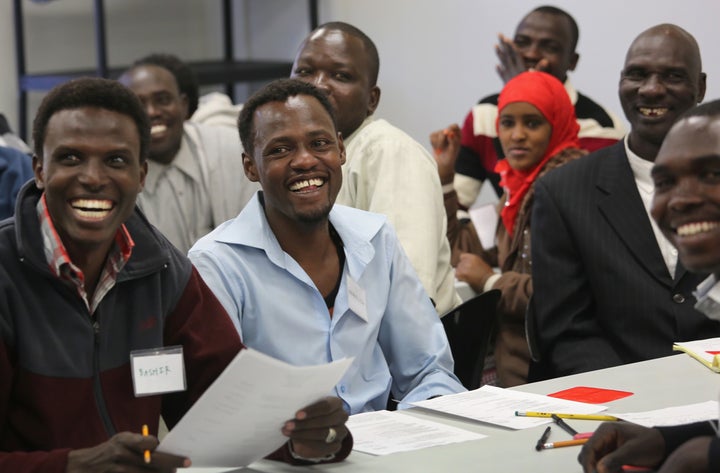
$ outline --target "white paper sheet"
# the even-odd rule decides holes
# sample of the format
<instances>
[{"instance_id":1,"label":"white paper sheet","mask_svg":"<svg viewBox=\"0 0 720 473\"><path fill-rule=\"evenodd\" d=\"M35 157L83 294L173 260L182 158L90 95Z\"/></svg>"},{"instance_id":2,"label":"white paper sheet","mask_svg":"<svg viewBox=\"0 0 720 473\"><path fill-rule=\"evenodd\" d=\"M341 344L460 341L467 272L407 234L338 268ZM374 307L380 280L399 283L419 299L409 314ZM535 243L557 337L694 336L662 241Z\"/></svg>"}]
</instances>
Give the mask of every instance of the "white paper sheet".
<instances>
[{"instance_id":1,"label":"white paper sheet","mask_svg":"<svg viewBox=\"0 0 720 473\"><path fill-rule=\"evenodd\" d=\"M705 401L707 402L672 407L649 411L620 414L613 414L618 418L648 427L661 426L670 426L710 420L718 420L719 406L717 401Z\"/></svg>"},{"instance_id":2,"label":"white paper sheet","mask_svg":"<svg viewBox=\"0 0 720 473\"><path fill-rule=\"evenodd\" d=\"M683 342L677 342L673 344L673 350L682 351L695 358L712 370L716 372L720 372L720 344L720 337L702 340L698 340Z\"/></svg>"},{"instance_id":3,"label":"white paper sheet","mask_svg":"<svg viewBox=\"0 0 720 473\"><path fill-rule=\"evenodd\" d=\"M495 236L498 223L498 215L495 203L470 208L469 211L470 218L475 228L483 248L487 250L496 246L495 241Z\"/></svg>"},{"instance_id":4,"label":"white paper sheet","mask_svg":"<svg viewBox=\"0 0 720 473\"><path fill-rule=\"evenodd\" d=\"M606 410L607 406L564 400L552 397L489 386L485 386L472 391L444 396L412 404L417 406L514 429L521 429L534 427L552 422L550 418L522 417L515 416L515 411L524 411L587 414L593 414Z\"/></svg>"},{"instance_id":5,"label":"white paper sheet","mask_svg":"<svg viewBox=\"0 0 720 473\"><path fill-rule=\"evenodd\" d=\"M296 411L328 395L350 365L353 359L344 359L325 365L305 367L292 366L251 349L240 350L236 357L160 444L157 450L186 456L198 467L234 467L245 466L267 455L285 443L287 439L281 432L282 423L293 418Z\"/></svg>"},{"instance_id":6,"label":"white paper sheet","mask_svg":"<svg viewBox=\"0 0 720 473\"><path fill-rule=\"evenodd\" d=\"M487 436L462 429L412 416L401 412L378 411L358 414L351 416L346 424L352 433L354 442L353 450L375 455L384 455L430 447L485 438Z\"/></svg>"}]
</instances>

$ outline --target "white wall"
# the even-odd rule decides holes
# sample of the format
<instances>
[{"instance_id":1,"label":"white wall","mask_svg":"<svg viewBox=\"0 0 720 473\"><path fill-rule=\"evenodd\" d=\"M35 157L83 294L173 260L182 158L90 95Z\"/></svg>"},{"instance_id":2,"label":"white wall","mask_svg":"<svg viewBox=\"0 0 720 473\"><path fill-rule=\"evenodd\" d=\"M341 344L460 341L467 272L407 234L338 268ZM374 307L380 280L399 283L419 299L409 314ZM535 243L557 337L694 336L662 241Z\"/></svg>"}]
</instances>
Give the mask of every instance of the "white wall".
<instances>
[{"instance_id":1,"label":"white wall","mask_svg":"<svg viewBox=\"0 0 720 473\"><path fill-rule=\"evenodd\" d=\"M378 114L389 119L426 145L429 131L463 119L469 109L480 97L499 90L502 84L494 72L495 60L493 48L498 32L511 36L520 18L544 0L320 0L320 21L343 20L354 24L365 31L377 44L381 55L380 84L383 92ZM720 62L712 60L714 46L718 43L717 20L720 15L720 3L716 0L607 0L590 2L582 0L556 0L551 3L569 11L580 24L579 67L571 76L577 88L621 115L616 92L619 74L629 42L643 29L661 22L673 22L687 29L699 40L708 74L708 98L719 97ZM149 52L164 51L174 53L186 60L220 56L220 2L216 0L106 0L109 58L112 65L124 64ZM60 0L39 4L25 0L28 67L30 71L92 66L95 58L92 23L92 2L88 0ZM308 27L306 2L302 0L235 0L236 48L238 56L292 59ZM15 65L13 39L12 7L9 1L0 1L0 61L4 66L0 72L0 111L6 114L12 126L17 127ZM39 100L39 94L32 94L31 116Z\"/></svg>"},{"instance_id":2,"label":"white wall","mask_svg":"<svg viewBox=\"0 0 720 473\"><path fill-rule=\"evenodd\" d=\"M696 37L700 45L708 78L707 99L719 97L720 63L715 60L715 48L720 38L717 25L720 14L720 3L716 0L605 0L598 1L570 0L320 0L321 21L339 20L351 22L367 33L377 43L381 60L379 84L382 90L382 99L377 114L389 119L426 145L429 132L455 122L461 122L471 107L480 97L500 91L502 83L495 73L496 60L493 49L498 32L511 37L519 20L534 7L547 3L563 8L574 16L580 27L579 56L577 71L569 76L578 89L621 116L622 112L617 96L617 84L627 48L634 37L643 30L658 23L669 22L680 25Z\"/></svg>"}]
</instances>

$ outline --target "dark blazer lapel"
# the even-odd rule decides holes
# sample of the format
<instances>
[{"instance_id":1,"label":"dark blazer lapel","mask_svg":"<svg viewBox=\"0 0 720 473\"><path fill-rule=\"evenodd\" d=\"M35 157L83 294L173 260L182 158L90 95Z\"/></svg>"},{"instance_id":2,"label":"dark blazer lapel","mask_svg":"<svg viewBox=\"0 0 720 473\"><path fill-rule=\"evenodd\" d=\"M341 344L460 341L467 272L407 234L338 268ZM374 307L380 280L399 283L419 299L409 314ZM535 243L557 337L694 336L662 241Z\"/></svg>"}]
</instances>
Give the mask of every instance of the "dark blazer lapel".
<instances>
[{"instance_id":1,"label":"dark blazer lapel","mask_svg":"<svg viewBox=\"0 0 720 473\"><path fill-rule=\"evenodd\" d=\"M608 153L598 160L598 173L597 188L599 192L598 203L600 211L605 217L610 226L618 235L636 258L640 265L646 269L650 274L668 287L672 287L673 282L659 248L650 222L635 182L633 174L626 155L623 140L607 149Z\"/></svg>"}]
</instances>

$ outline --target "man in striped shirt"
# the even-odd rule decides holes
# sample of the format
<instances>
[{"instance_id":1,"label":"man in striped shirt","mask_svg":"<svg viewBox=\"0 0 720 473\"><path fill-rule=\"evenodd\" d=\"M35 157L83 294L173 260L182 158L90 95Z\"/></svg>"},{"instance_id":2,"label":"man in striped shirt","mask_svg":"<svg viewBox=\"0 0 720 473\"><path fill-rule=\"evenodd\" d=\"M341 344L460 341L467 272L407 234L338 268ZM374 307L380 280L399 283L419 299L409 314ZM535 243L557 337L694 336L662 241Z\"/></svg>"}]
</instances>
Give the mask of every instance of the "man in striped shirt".
<instances>
[{"instance_id":1,"label":"man in striped shirt","mask_svg":"<svg viewBox=\"0 0 720 473\"><path fill-rule=\"evenodd\" d=\"M505 82L526 69L542 70L553 75L565 84L565 88L574 106L580 128L579 135L581 147L591 152L614 143L624 136L625 131L620 119L588 97L576 91L567 76L567 72L575 69L579 56L575 49L579 35L576 22L567 12L552 6L540 6L525 16L518 26L512 40L501 36L497 51L501 63L498 67L498 73ZM483 181L488 177L500 195L499 177L494 170L497 161L504 157L495 130L498 93L481 99L466 116L462 128L461 149L457 160L454 184L461 206L467 208L476 200Z\"/></svg>"}]
</instances>

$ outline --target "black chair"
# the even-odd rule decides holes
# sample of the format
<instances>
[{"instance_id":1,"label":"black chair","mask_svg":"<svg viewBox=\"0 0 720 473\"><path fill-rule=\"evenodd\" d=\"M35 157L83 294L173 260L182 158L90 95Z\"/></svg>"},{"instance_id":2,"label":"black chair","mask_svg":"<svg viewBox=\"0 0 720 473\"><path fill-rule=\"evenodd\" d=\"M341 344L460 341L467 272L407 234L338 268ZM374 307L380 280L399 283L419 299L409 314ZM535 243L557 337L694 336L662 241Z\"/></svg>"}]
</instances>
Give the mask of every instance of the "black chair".
<instances>
[{"instance_id":1,"label":"black chair","mask_svg":"<svg viewBox=\"0 0 720 473\"><path fill-rule=\"evenodd\" d=\"M497 321L496 314L497 306L501 293L498 289L493 289L472 298L442 316L441 320L443 324L455 362L454 372L463 385L469 390L480 388L486 355Z\"/></svg>"}]
</instances>

